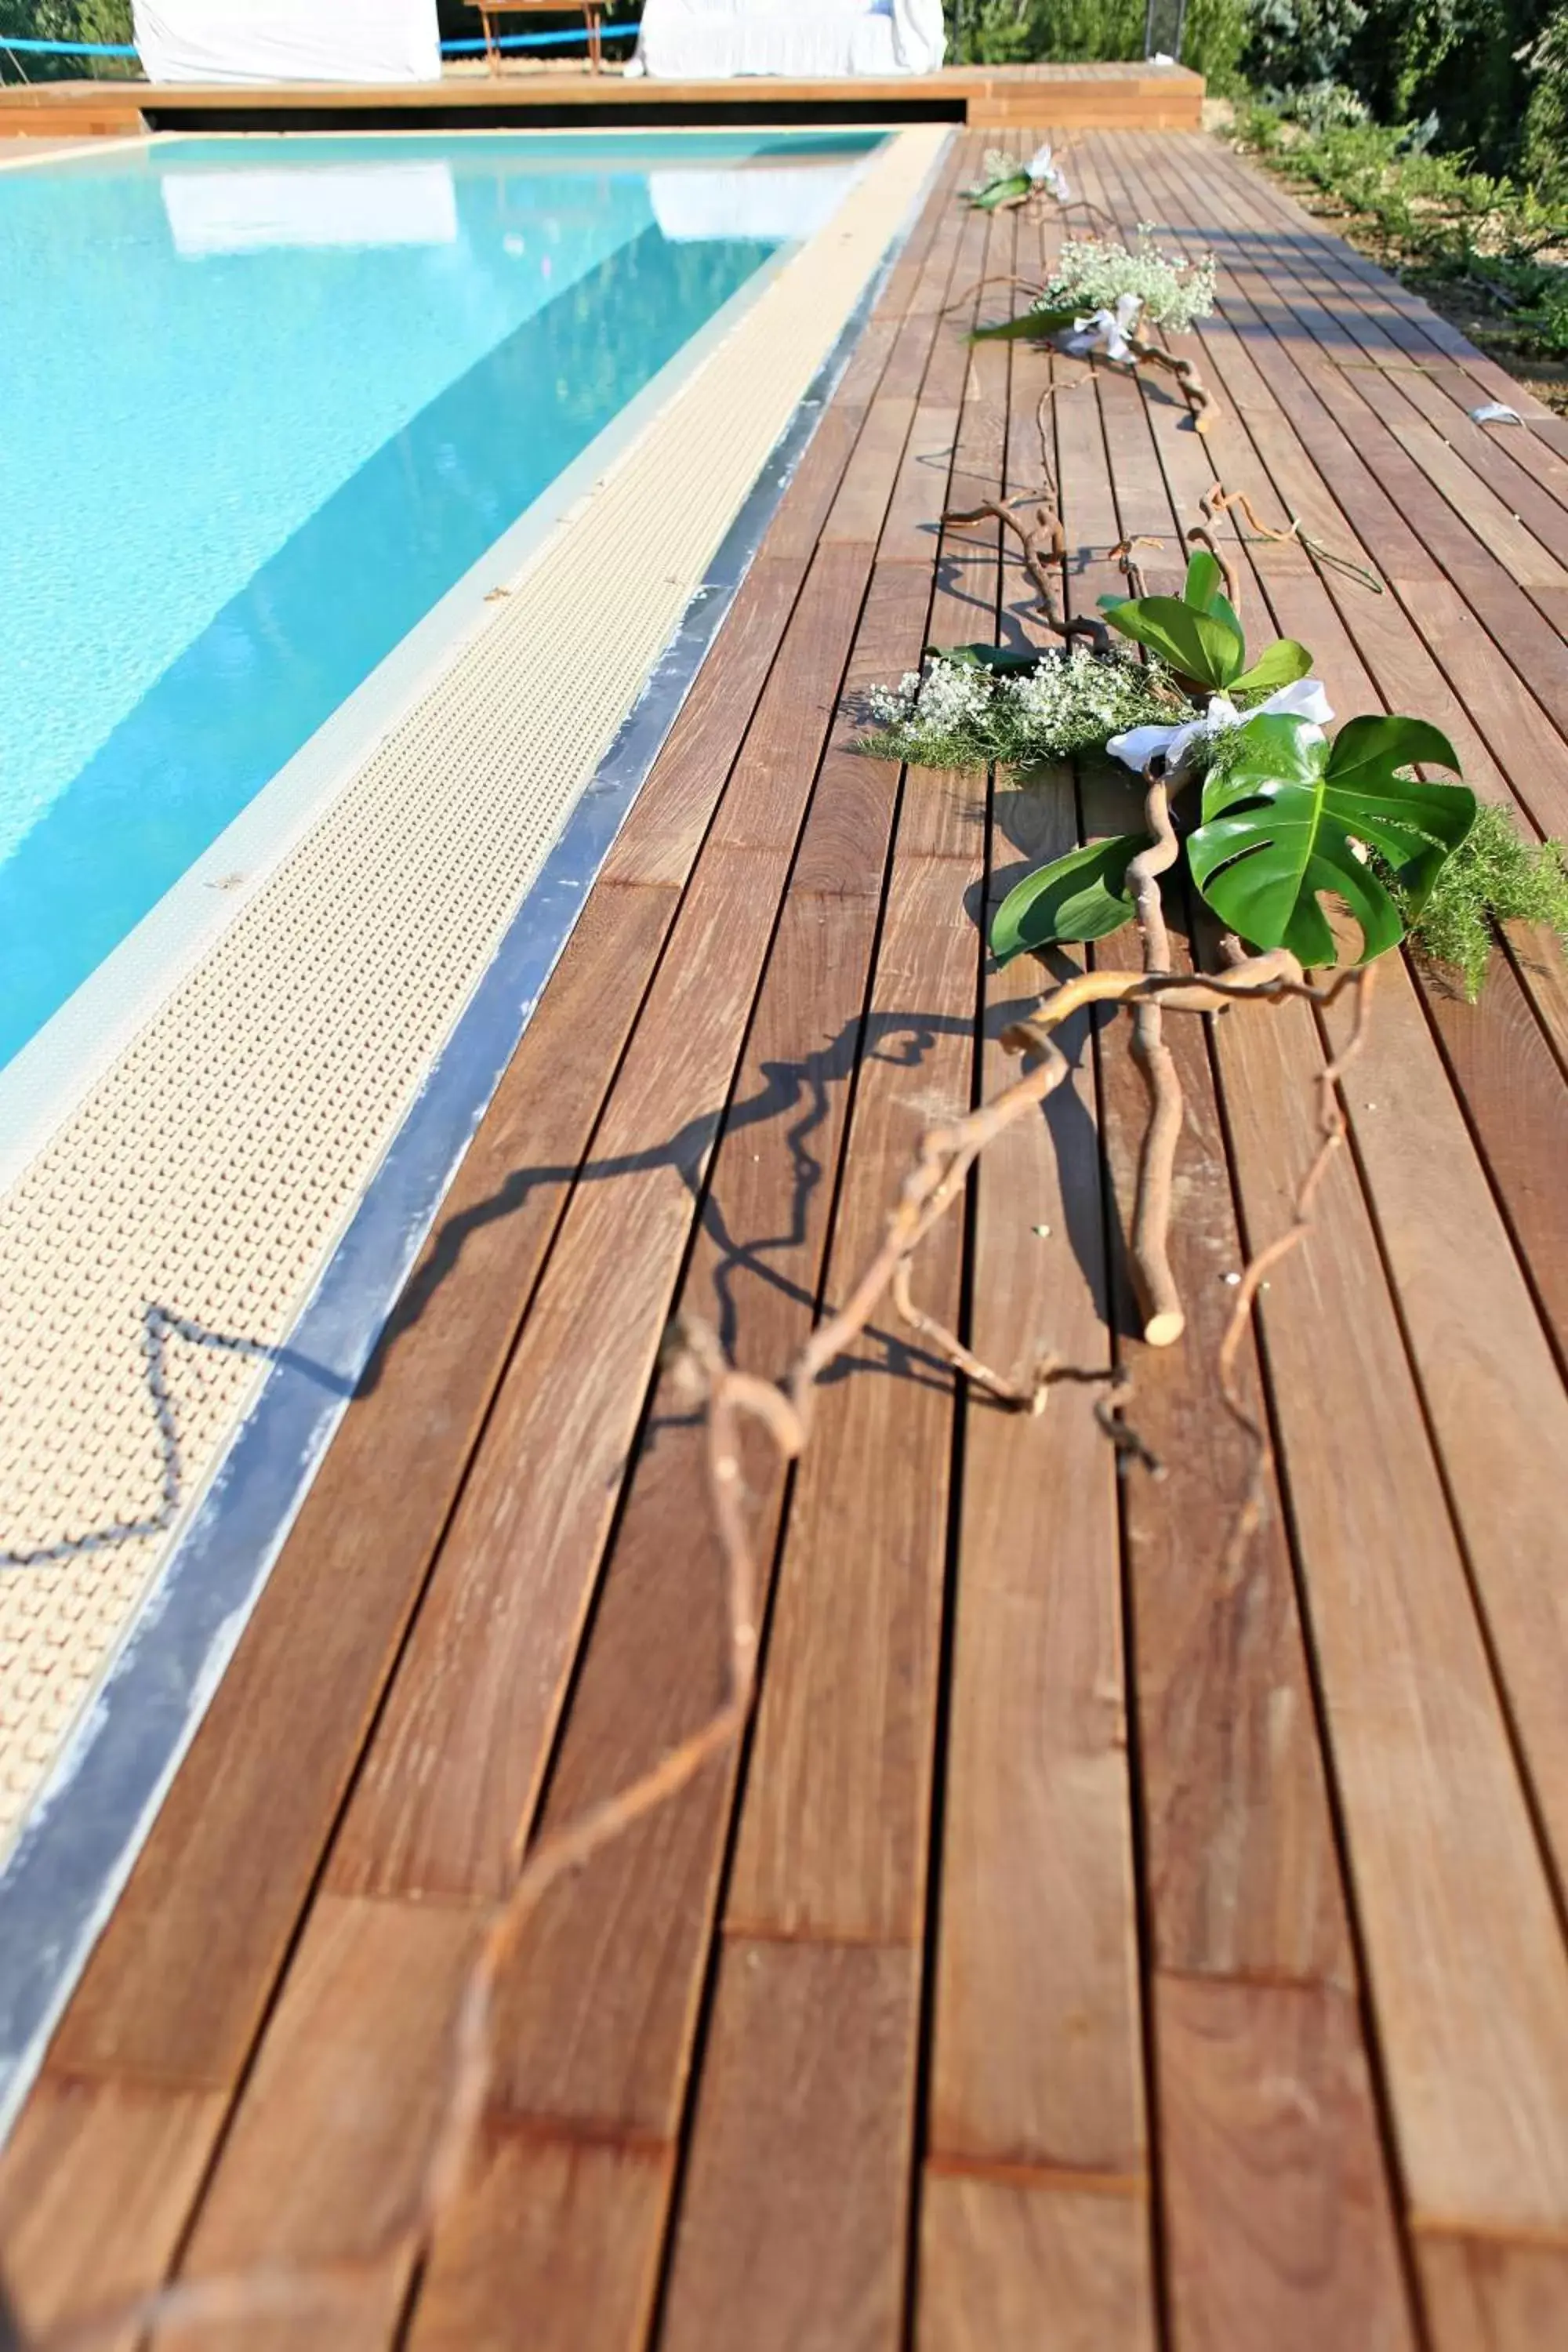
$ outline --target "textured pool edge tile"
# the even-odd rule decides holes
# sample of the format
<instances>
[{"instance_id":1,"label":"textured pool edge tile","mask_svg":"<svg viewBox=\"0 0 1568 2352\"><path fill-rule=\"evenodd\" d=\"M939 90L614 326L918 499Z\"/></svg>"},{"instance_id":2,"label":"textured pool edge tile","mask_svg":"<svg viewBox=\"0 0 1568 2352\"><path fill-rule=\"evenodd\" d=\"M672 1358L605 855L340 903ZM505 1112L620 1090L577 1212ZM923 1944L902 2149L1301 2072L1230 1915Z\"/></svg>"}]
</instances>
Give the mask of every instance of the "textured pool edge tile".
<instances>
[{"instance_id":1,"label":"textured pool edge tile","mask_svg":"<svg viewBox=\"0 0 1568 2352\"><path fill-rule=\"evenodd\" d=\"M33 1564L7 1568L0 1591L0 1835L11 1841L60 1759L431 1064L682 613L723 534L929 175L948 129L920 124L889 138L836 217L777 273L753 307L531 556L483 629L372 756L0 1201L0 1406L9 1439L0 1477L0 1546ZM628 580L626 548L658 548L658 563Z\"/></svg>"}]
</instances>

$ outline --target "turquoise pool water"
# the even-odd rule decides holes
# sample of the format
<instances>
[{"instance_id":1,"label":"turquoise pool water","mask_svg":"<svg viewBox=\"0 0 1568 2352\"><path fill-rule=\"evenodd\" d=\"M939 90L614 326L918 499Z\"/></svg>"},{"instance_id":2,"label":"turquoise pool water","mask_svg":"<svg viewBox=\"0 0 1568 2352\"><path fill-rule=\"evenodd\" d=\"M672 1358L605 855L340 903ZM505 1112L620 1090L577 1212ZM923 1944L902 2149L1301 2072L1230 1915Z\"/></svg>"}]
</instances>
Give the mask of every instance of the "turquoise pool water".
<instances>
[{"instance_id":1,"label":"turquoise pool water","mask_svg":"<svg viewBox=\"0 0 1568 2352\"><path fill-rule=\"evenodd\" d=\"M196 139L0 174L0 1066L11 1058L374 667L701 326L836 195L868 141L760 132L633 139L616 135Z\"/></svg>"}]
</instances>

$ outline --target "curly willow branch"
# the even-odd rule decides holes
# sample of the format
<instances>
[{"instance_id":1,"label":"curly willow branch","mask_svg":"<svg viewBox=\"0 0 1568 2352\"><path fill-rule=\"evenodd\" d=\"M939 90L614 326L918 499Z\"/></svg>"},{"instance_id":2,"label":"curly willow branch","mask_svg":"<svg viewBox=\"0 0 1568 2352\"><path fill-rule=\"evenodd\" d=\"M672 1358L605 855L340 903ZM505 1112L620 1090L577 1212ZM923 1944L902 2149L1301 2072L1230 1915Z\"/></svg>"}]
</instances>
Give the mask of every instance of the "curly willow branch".
<instances>
[{"instance_id":1,"label":"curly willow branch","mask_svg":"<svg viewBox=\"0 0 1568 2352\"><path fill-rule=\"evenodd\" d=\"M1150 1097L1150 1117L1140 1156L1131 1244L1131 1264L1146 1344L1158 1348L1174 1344L1184 1329L1185 1318L1170 1264L1168 1246L1175 1152L1183 1125L1184 1099L1173 1059L1164 1041L1163 1008L1155 996L1134 1007L1132 1049ZM1171 819L1163 761L1145 769L1145 824L1152 841L1130 861L1125 872L1142 940L1145 969L1152 975L1169 974L1172 961L1159 877L1175 864L1180 849Z\"/></svg>"},{"instance_id":2,"label":"curly willow branch","mask_svg":"<svg viewBox=\"0 0 1568 2352\"><path fill-rule=\"evenodd\" d=\"M1216 400L1190 358L1177 355L1132 333L1125 338L1137 367L1156 367L1174 376L1194 419L1194 428L1198 434L1206 434L1222 413Z\"/></svg>"},{"instance_id":3,"label":"curly willow branch","mask_svg":"<svg viewBox=\"0 0 1568 2352\"><path fill-rule=\"evenodd\" d=\"M730 1619L727 1689L710 1718L635 1780L517 1857L514 1884L489 1914L458 2006L446 2095L419 2180L407 2204L358 2258L307 2264L259 2263L245 2271L176 2282L31 2336L29 2352L89 2352L154 2326L183 2334L258 2317L323 2316L342 2305L346 2326L358 2292L391 2263L422 2266L468 2181L494 2070L493 2018L497 1984L528 1923L551 1888L691 1783L707 1764L735 1748L755 1704L760 1575L746 1521L742 1429L754 1423L786 1464L799 1457L809 1438L816 1389L823 1372L863 1334L884 1296L925 1340L1005 1406L1039 1412L1058 1366L1045 1354L1022 1382L997 1373L911 1301L910 1264L920 1244L963 1193L970 1171L987 1146L1045 1101L1070 1071L1054 1034L1073 1015L1096 1004L1123 1004L1134 1013L1214 1013L1247 998L1331 1005L1347 986L1359 994L1352 1038L1321 1075L1320 1148L1297 1192L1291 1225L1247 1265L1219 1355L1222 1395L1253 1447L1252 1476L1225 1557L1234 1577L1261 1516L1271 1453L1265 1432L1241 1395L1236 1370L1241 1339L1266 1272L1306 1236L1323 1174L1345 1131L1336 1084L1362 1045L1374 966L1341 971L1321 990L1306 982L1295 957L1282 950L1235 961L1223 975L1175 976L1154 970L1084 971L1055 990L1003 1035L1004 1048L1026 1057L1025 1073L989 1104L921 1136L889 1218L886 1235L842 1307L814 1330L780 1385L730 1365L716 1335L698 1318L679 1318L666 1360L679 1391L702 1403L704 1471L710 1510L724 1563ZM1158 1468L1120 1413L1130 1390L1125 1372L1080 1375L1106 1387L1095 1414L1122 1453ZM1157 888L1169 820L1151 789L1152 842L1134 889ZM1159 925L1145 930L1151 957L1164 954Z\"/></svg>"}]
</instances>

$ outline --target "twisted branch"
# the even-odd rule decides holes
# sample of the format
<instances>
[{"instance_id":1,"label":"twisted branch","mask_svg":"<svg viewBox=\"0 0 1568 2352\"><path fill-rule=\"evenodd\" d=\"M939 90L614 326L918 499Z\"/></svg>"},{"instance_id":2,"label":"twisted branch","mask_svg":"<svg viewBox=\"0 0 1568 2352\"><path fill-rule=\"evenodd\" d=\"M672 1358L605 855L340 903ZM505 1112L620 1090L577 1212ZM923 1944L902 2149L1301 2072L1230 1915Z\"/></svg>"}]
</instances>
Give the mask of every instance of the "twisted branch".
<instances>
[{"instance_id":1,"label":"twisted branch","mask_svg":"<svg viewBox=\"0 0 1568 2352\"><path fill-rule=\"evenodd\" d=\"M1158 1348L1173 1344L1185 1328L1185 1318L1169 1260L1169 1235L1175 1153L1183 1125L1184 1099L1173 1059L1163 1039L1163 1008L1157 996L1140 1003L1133 1011L1132 1050L1150 1097L1150 1116L1140 1155L1131 1236L1131 1267L1146 1344ZM1142 940L1145 970L1152 975L1169 975L1171 956L1159 877L1176 864L1180 847L1171 821L1163 759L1145 769L1145 824L1152 839L1125 868Z\"/></svg>"},{"instance_id":2,"label":"twisted branch","mask_svg":"<svg viewBox=\"0 0 1568 2352\"><path fill-rule=\"evenodd\" d=\"M1067 549L1064 529L1052 495L1034 489L1009 499L987 499L971 509L945 511L941 520L944 528L995 521L1017 542L1024 569L1037 594L1038 622L1068 643L1081 636L1097 655L1110 652L1110 628L1097 614L1058 615L1055 610L1056 597L1048 564L1065 565ZM1016 510L1034 505L1033 520L1027 520Z\"/></svg>"},{"instance_id":3,"label":"twisted branch","mask_svg":"<svg viewBox=\"0 0 1568 2352\"><path fill-rule=\"evenodd\" d=\"M1135 334L1128 334L1125 339L1138 367L1156 367L1174 376L1194 421L1194 430L1205 435L1221 413L1217 403L1190 357L1180 356Z\"/></svg>"},{"instance_id":4,"label":"twisted branch","mask_svg":"<svg viewBox=\"0 0 1568 2352\"><path fill-rule=\"evenodd\" d=\"M1270 1452L1267 1435L1242 1399L1235 1372L1242 1337L1265 1274L1310 1231L1314 1198L1345 1129L1335 1086L1362 1044L1374 966L1342 971L1322 990L1306 983L1295 957L1281 950L1237 961L1224 975L1175 976L1156 970L1084 971L1056 989L1003 1034L1004 1048L1025 1056L1025 1072L989 1104L921 1136L889 1218L886 1235L842 1307L815 1329L780 1385L731 1368L715 1334L697 1318L679 1318L666 1360L679 1391L704 1403L704 1481L726 1571L730 1654L724 1696L705 1722L632 1782L517 1857L515 1882L489 1915L457 2011L447 2097L417 2185L405 2208L359 2257L297 2265L271 2262L204 2279L180 2280L33 2336L31 2352L92 2352L136 2329L231 2326L239 2319L350 2312L355 2294L390 2263L422 2266L468 2184L494 2066L494 2003L500 1974L549 1889L691 1783L706 1764L735 1748L755 1706L759 1574L744 1509L742 1433L748 1422L763 1431L782 1462L794 1462L808 1442L816 1389L823 1372L862 1335L884 1295L919 1334L1002 1403L1038 1413L1059 1366L1044 1355L1026 1382L997 1374L910 1300L910 1263L919 1245L959 1197L982 1150L1049 1097L1070 1071L1055 1034L1072 1015L1099 1003L1127 1004L1137 1020L1147 1012L1211 1013L1248 998L1331 1005L1347 985L1359 992L1352 1039L1321 1076L1320 1149L1298 1192L1291 1226L1248 1264L1219 1354L1222 1395L1253 1447L1253 1475L1226 1555L1233 1577L1261 1516ZM1169 819L1152 779L1150 817L1154 838L1134 881L1152 956L1164 954L1163 924L1146 900L1164 866ZM1106 1385L1095 1415L1122 1453L1158 1469L1121 1413L1130 1386L1124 1372L1078 1375Z\"/></svg>"}]
</instances>

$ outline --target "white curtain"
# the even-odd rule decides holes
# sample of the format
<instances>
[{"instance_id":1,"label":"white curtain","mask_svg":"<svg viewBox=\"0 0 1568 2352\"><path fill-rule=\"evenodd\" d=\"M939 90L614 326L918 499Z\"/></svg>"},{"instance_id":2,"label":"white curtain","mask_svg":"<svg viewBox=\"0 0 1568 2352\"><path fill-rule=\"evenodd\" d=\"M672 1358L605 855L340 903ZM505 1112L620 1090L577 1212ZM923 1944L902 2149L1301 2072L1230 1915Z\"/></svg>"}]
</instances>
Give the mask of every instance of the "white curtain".
<instances>
[{"instance_id":1,"label":"white curtain","mask_svg":"<svg viewBox=\"0 0 1568 2352\"><path fill-rule=\"evenodd\" d=\"M134 37L144 71L153 83L429 82L441 77L436 0L133 0Z\"/></svg>"},{"instance_id":2,"label":"white curtain","mask_svg":"<svg viewBox=\"0 0 1568 2352\"><path fill-rule=\"evenodd\" d=\"M757 74L818 79L935 71L946 50L942 0L646 0L633 69L661 79L710 79Z\"/></svg>"}]
</instances>

